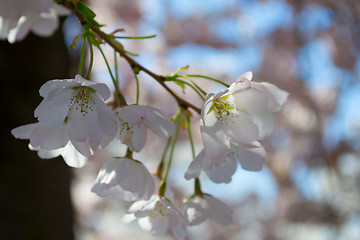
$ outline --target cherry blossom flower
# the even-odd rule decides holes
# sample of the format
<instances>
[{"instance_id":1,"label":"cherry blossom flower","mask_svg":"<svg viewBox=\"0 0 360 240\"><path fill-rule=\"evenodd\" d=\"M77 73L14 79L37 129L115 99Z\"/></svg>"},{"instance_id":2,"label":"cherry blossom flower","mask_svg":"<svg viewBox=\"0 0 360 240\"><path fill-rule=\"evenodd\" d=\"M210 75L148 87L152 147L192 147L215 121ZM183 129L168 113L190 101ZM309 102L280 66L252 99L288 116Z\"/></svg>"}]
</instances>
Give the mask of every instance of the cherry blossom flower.
<instances>
[{"instance_id":1,"label":"cherry blossom flower","mask_svg":"<svg viewBox=\"0 0 360 240\"><path fill-rule=\"evenodd\" d=\"M24 139L30 139L29 149L39 152L38 153L39 157L43 159L47 159L54 158L61 155L67 164L72 167L81 167L87 162L87 158L79 153L68 139L65 134L65 124L61 125L57 127L43 127L38 124L40 123L34 123L32 124L24 125L16 128L11 131L13 135L17 138Z\"/></svg>"},{"instance_id":2,"label":"cherry blossom flower","mask_svg":"<svg viewBox=\"0 0 360 240\"><path fill-rule=\"evenodd\" d=\"M286 101L288 94L284 91L269 83L254 83L250 82L252 75L251 71L239 76L239 81L234 83L228 88L216 94L209 94L202 109L201 131L204 145L204 149L199 154L190 165L185 175L185 179L195 178L199 176L201 170L205 171L212 181L219 183L231 181L231 176L235 173L238 160L244 170L255 171L260 171L266 157L265 151L258 140L259 140L272 133L274 126L274 122L272 112L278 111Z\"/></svg>"},{"instance_id":3,"label":"cherry blossom flower","mask_svg":"<svg viewBox=\"0 0 360 240\"><path fill-rule=\"evenodd\" d=\"M117 131L117 123L114 114L104 101L110 97L110 90L105 84L93 82L84 79L80 76L76 75L75 79L53 80L46 82L40 89L40 94L44 99L35 110L34 114L38 119L38 123L23 126L16 131L28 132L26 139L30 139L30 143L33 149L52 150L56 150L64 147L70 142L84 156L90 158L95 150L99 147L104 147L113 139Z\"/></svg>"},{"instance_id":4,"label":"cherry blossom flower","mask_svg":"<svg viewBox=\"0 0 360 240\"><path fill-rule=\"evenodd\" d=\"M128 201L133 201L142 199L147 200L151 197L155 189L155 185L151 175L145 166L140 162L130 158L122 157L120 158L113 158L107 161L104 165L99 172L98 176L91 191L102 197L104 197L108 195Z\"/></svg>"},{"instance_id":5,"label":"cherry blossom flower","mask_svg":"<svg viewBox=\"0 0 360 240\"><path fill-rule=\"evenodd\" d=\"M186 235L186 228L188 224L187 220L175 206L167 199L163 197L157 195L153 195L148 201L142 200L133 203L129 208L128 212L138 219L139 226L146 231L150 231L153 235L157 236L165 234L169 229L177 239L185 239Z\"/></svg>"},{"instance_id":6,"label":"cherry blossom flower","mask_svg":"<svg viewBox=\"0 0 360 240\"><path fill-rule=\"evenodd\" d=\"M21 40L31 31L40 36L45 37L52 35L59 25L58 16L66 15L70 13L70 11L64 7L56 3L52 0L34 0L30 1L20 0L4 0L0 9L0 39L5 39L7 38L10 43Z\"/></svg>"},{"instance_id":7,"label":"cherry blossom flower","mask_svg":"<svg viewBox=\"0 0 360 240\"><path fill-rule=\"evenodd\" d=\"M124 107L119 108L115 111L118 118L119 126L119 136L121 141L128 146L131 151L139 152L144 146L146 141L146 129L148 128L159 137L166 138L172 136L175 130L175 125L167 118L157 109L150 106L136 105L129 105Z\"/></svg>"},{"instance_id":8,"label":"cherry blossom flower","mask_svg":"<svg viewBox=\"0 0 360 240\"><path fill-rule=\"evenodd\" d=\"M229 225L233 223L233 213L230 207L226 205L226 204L210 195L206 194L202 194L202 196L196 195L192 196L183 202L181 206L181 209L188 221L190 226L198 225L204 222L208 218L212 219L224 226Z\"/></svg>"}]
</instances>

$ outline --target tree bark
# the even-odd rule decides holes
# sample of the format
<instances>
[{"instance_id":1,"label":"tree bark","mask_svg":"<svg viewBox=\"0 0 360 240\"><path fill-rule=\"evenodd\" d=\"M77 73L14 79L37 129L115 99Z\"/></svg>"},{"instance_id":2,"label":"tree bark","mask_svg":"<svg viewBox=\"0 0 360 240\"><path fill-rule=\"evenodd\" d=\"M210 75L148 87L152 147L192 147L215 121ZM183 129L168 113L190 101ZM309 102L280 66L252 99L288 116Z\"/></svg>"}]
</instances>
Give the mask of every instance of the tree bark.
<instances>
[{"instance_id":1,"label":"tree bark","mask_svg":"<svg viewBox=\"0 0 360 240\"><path fill-rule=\"evenodd\" d=\"M73 216L70 192L71 170L60 157L49 160L39 159L36 152L28 150L29 141L15 139L10 132L13 128L36 121L33 112L42 99L39 95L38 91L41 85L47 81L54 79L69 78L69 61L70 57L64 43L61 27L52 37L42 38L29 34L24 41L12 45L5 41L0 41L0 79L1 122L0 180L0 239L9 240L17 239L56 240L69 240L74 239L73 232Z\"/></svg>"}]
</instances>

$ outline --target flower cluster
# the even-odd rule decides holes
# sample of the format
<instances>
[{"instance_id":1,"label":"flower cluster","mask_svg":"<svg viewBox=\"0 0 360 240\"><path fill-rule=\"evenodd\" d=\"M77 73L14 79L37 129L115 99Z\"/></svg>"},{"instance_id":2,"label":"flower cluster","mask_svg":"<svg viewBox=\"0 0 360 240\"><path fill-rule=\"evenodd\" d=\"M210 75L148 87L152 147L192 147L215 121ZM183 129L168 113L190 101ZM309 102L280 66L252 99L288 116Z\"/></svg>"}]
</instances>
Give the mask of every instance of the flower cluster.
<instances>
[{"instance_id":1,"label":"flower cluster","mask_svg":"<svg viewBox=\"0 0 360 240\"><path fill-rule=\"evenodd\" d=\"M112 141L120 141L128 147L126 156L110 156L100 170L91 191L101 197L110 196L133 203L129 208L127 217L138 220L139 226L155 235L160 235L170 231L178 239L185 239L187 227L201 224L209 218L225 226L233 222L232 210L226 204L212 196L201 191L198 177L202 169L215 183L230 182L239 162L244 169L251 171L261 171L267 153L259 141L274 130L274 122L272 113L281 109L287 98L287 93L272 84L264 82L251 82L251 72L240 75L239 80L226 89L216 94L209 93L202 108L200 126L204 147L191 163L185 175L185 179L195 178L195 193L185 199L179 206L175 206L171 198L165 196L166 178L171 160L164 178L161 177L162 166L154 177L144 164L132 157L132 152L140 152L145 145L147 128L160 137L167 138L175 144L179 129L187 115L186 111L179 110L172 122L157 109L150 106L136 105L127 105L113 109L104 102L110 98L111 93L106 84L89 81L78 75L74 79L52 80L47 82L40 88L39 92L43 99L34 112L37 122L13 129L12 133L15 137L30 140L29 149L37 151L40 158L51 158L61 155L69 166L81 167L90 159L98 149L103 149ZM157 185L158 177L163 179ZM154 194L158 186L159 192Z\"/></svg>"}]
</instances>

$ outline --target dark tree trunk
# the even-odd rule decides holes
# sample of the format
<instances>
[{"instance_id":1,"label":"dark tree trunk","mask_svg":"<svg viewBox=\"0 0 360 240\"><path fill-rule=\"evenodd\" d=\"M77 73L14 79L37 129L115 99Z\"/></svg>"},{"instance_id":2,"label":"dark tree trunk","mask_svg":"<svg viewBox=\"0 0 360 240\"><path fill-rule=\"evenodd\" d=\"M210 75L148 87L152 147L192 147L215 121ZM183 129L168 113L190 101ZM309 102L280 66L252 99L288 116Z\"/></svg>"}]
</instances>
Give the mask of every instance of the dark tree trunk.
<instances>
[{"instance_id":1,"label":"dark tree trunk","mask_svg":"<svg viewBox=\"0 0 360 240\"><path fill-rule=\"evenodd\" d=\"M69 56L63 40L62 31L58 30L56 34L49 38L40 38L30 34L24 41L12 45L4 41L0 41L0 92L1 110L0 181L0 239L9 240L26 240L30 239L43 240L69 240L74 239L73 232L73 216L70 195L70 189L71 171L61 158L47 160L39 159L36 153L28 149L28 140L16 140L10 132L14 127L34 122L33 111L42 100L38 92L41 85L48 80L54 79L69 78Z\"/></svg>"}]
</instances>

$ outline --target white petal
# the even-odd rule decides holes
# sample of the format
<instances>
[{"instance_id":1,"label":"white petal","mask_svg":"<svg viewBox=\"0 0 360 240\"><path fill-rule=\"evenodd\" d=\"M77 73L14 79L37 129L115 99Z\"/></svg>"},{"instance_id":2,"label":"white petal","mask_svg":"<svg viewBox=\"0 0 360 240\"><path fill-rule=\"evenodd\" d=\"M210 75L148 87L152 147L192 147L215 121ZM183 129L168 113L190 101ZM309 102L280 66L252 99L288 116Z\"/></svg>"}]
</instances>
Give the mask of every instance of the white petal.
<instances>
[{"instance_id":1,"label":"white petal","mask_svg":"<svg viewBox=\"0 0 360 240\"><path fill-rule=\"evenodd\" d=\"M71 142L76 149L80 153L86 157L89 158L91 158L93 153L88 142L86 141L82 142L71 139Z\"/></svg>"},{"instance_id":2,"label":"white petal","mask_svg":"<svg viewBox=\"0 0 360 240\"><path fill-rule=\"evenodd\" d=\"M100 144L102 140L103 133L99 125L97 112L88 110L86 113L80 111L80 105L77 109L73 106L68 116L68 123L69 127L68 132L70 139L83 142L87 140L94 151Z\"/></svg>"},{"instance_id":3,"label":"white petal","mask_svg":"<svg viewBox=\"0 0 360 240\"><path fill-rule=\"evenodd\" d=\"M39 147L45 150L53 150L65 147L69 140L66 134L66 127L65 123L60 125L55 127L44 127L40 125L34 128L34 129L31 134L30 138L30 142L33 147Z\"/></svg>"},{"instance_id":4,"label":"white petal","mask_svg":"<svg viewBox=\"0 0 360 240\"><path fill-rule=\"evenodd\" d=\"M93 100L95 101L95 108L96 106L100 126L104 134L114 137L116 133L118 128L118 124L114 114L108 106L101 100L96 96L93 96Z\"/></svg>"},{"instance_id":5,"label":"white petal","mask_svg":"<svg viewBox=\"0 0 360 240\"><path fill-rule=\"evenodd\" d=\"M201 111L201 116L205 126L211 126L215 125L218 120L214 112L215 111L210 111L211 108L213 104L214 94L212 93L207 96L207 97Z\"/></svg>"},{"instance_id":6,"label":"white petal","mask_svg":"<svg viewBox=\"0 0 360 240\"><path fill-rule=\"evenodd\" d=\"M163 138L167 138L173 135L175 131L175 126L173 122L172 122L167 118L158 110L154 108L147 106L148 108L148 114L152 116L146 119L147 123L148 124L150 129L158 136Z\"/></svg>"},{"instance_id":7,"label":"white petal","mask_svg":"<svg viewBox=\"0 0 360 240\"><path fill-rule=\"evenodd\" d=\"M253 73L251 71L247 71L249 72L246 72L238 76L238 81L242 81L244 79L248 79L246 80L251 81L253 76Z\"/></svg>"},{"instance_id":8,"label":"white petal","mask_svg":"<svg viewBox=\"0 0 360 240\"><path fill-rule=\"evenodd\" d=\"M181 206L182 211L187 219L190 226L193 226L198 225L204 222L208 217L209 209L210 211L209 206L207 202L202 198L198 196L195 196L183 203Z\"/></svg>"},{"instance_id":9,"label":"white petal","mask_svg":"<svg viewBox=\"0 0 360 240\"><path fill-rule=\"evenodd\" d=\"M240 78L238 81L231 84L228 89L228 93L225 95L240 94L242 92L251 88L251 81L246 78Z\"/></svg>"},{"instance_id":10,"label":"white petal","mask_svg":"<svg viewBox=\"0 0 360 240\"><path fill-rule=\"evenodd\" d=\"M186 229L188 222L187 224L186 220L182 220L181 218L170 215L168 218L169 222L169 225L171 225L171 230L175 237L179 240L183 240L185 239L187 234Z\"/></svg>"},{"instance_id":11,"label":"white petal","mask_svg":"<svg viewBox=\"0 0 360 240\"><path fill-rule=\"evenodd\" d=\"M52 99L48 100L46 97L35 110L34 112L34 116L37 117L41 125L48 126L53 126L58 125L63 123L67 114L69 110L69 106L68 105L70 101L70 99L73 95L74 94L74 90L70 89L66 89L56 94Z\"/></svg>"},{"instance_id":12,"label":"white petal","mask_svg":"<svg viewBox=\"0 0 360 240\"><path fill-rule=\"evenodd\" d=\"M99 172L97 178L93 187L92 188L92 192L93 192L100 196L106 196L107 194L106 190L118 184L123 178L127 177L128 172L129 168L129 161L128 159L118 158L112 158L106 162Z\"/></svg>"},{"instance_id":13,"label":"white petal","mask_svg":"<svg viewBox=\"0 0 360 240\"><path fill-rule=\"evenodd\" d=\"M8 34L7 38L8 38L9 43L14 43L14 42L23 40L30 30L31 26L31 24L30 24L25 16L22 16L18 21L16 27L11 29Z\"/></svg>"},{"instance_id":14,"label":"white petal","mask_svg":"<svg viewBox=\"0 0 360 240\"><path fill-rule=\"evenodd\" d=\"M185 178L186 180L190 180L190 179L199 177L201 169L201 165L204 159L204 154L205 156L204 150L202 150L197 157L193 160L185 173Z\"/></svg>"},{"instance_id":15,"label":"white petal","mask_svg":"<svg viewBox=\"0 0 360 240\"><path fill-rule=\"evenodd\" d=\"M40 96L44 97L45 98L49 96L49 94L53 92L53 91L57 92L65 89L66 88L70 88L75 87L80 85L73 79L62 79L60 80L52 80L48 81L42 85L39 91Z\"/></svg>"},{"instance_id":16,"label":"white petal","mask_svg":"<svg viewBox=\"0 0 360 240\"><path fill-rule=\"evenodd\" d=\"M149 215L155 207L159 200L159 196L158 195L154 195L149 199L151 200L140 200L135 202L129 207L128 212L130 213L134 213L137 218L141 218Z\"/></svg>"},{"instance_id":17,"label":"white petal","mask_svg":"<svg viewBox=\"0 0 360 240\"><path fill-rule=\"evenodd\" d=\"M259 83L253 83L253 87L262 91L267 95L268 99L268 107L274 112L280 110L281 108L285 103L289 94L285 91L270 83L266 82L261 82Z\"/></svg>"},{"instance_id":18,"label":"white petal","mask_svg":"<svg viewBox=\"0 0 360 240\"><path fill-rule=\"evenodd\" d=\"M262 170L265 159L266 154L264 148L257 142L260 146L254 147L249 146L248 148L238 146L233 148L236 152L237 153L237 157L243 169L250 171L260 171Z\"/></svg>"},{"instance_id":19,"label":"white petal","mask_svg":"<svg viewBox=\"0 0 360 240\"><path fill-rule=\"evenodd\" d=\"M162 215L159 213L157 213L150 217L151 216L147 217L138 219L139 226L145 231L149 231L155 236L159 236L165 234L167 230L168 226L168 224L167 217Z\"/></svg>"},{"instance_id":20,"label":"white petal","mask_svg":"<svg viewBox=\"0 0 360 240\"><path fill-rule=\"evenodd\" d=\"M55 12L53 11L48 12L50 13L41 13L41 14L37 16L33 16L29 17L29 21L31 25L31 29L35 34L40 36L45 37L52 35L58 27L59 23L58 22L58 18Z\"/></svg>"},{"instance_id":21,"label":"white petal","mask_svg":"<svg viewBox=\"0 0 360 240\"><path fill-rule=\"evenodd\" d=\"M72 12L71 11L62 5L58 4L54 4L54 5L51 9L55 11L57 15L62 16L68 15Z\"/></svg>"},{"instance_id":22,"label":"white petal","mask_svg":"<svg viewBox=\"0 0 360 240\"><path fill-rule=\"evenodd\" d=\"M29 147L32 151L33 150L36 150L39 157L43 159L49 159L54 158L60 156L63 151L63 148L61 148L53 150L43 150L38 148L36 149L32 148L32 150L30 147L31 146L29 143Z\"/></svg>"},{"instance_id":23,"label":"white petal","mask_svg":"<svg viewBox=\"0 0 360 240\"><path fill-rule=\"evenodd\" d=\"M209 218L211 218L220 224L224 226L226 226L232 224L234 220L233 219L233 213L230 207L221 201L207 194L203 194L204 197L208 203L210 207L209 208Z\"/></svg>"},{"instance_id":24,"label":"white petal","mask_svg":"<svg viewBox=\"0 0 360 240\"><path fill-rule=\"evenodd\" d=\"M84 166L87 161L87 158L78 152L71 142L69 142L65 147L61 153L61 155L68 166L78 168Z\"/></svg>"},{"instance_id":25,"label":"white petal","mask_svg":"<svg viewBox=\"0 0 360 240\"><path fill-rule=\"evenodd\" d=\"M16 138L23 139L30 139L31 134L34 129L38 126L38 123L31 123L33 124L29 124L21 126L20 126L11 130L12 135Z\"/></svg>"},{"instance_id":26,"label":"white petal","mask_svg":"<svg viewBox=\"0 0 360 240\"><path fill-rule=\"evenodd\" d=\"M232 177L235 172L237 167L237 163L231 153L228 157L226 157L220 165L215 165L209 170L204 171L206 172L206 173L213 182L218 183L228 183L231 181Z\"/></svg>"},{"instance_id":27,"label":"white petal","mask_svg":"<svg viewBox=\"0 0 360 240\"><path fill-rule=\"evenodd\" d=\"M259 139L263 139L265 137L269 135L273 132L275 123L274 122L274 118L273 118L271 110L269 108L260 113L256 114L253 115L253 120L257 125L259 128Z\"/></svg>"},{"instance_id":28,"label":"white petal","mask_svg":"<svg viewBox=\"0 0 360 240\"><path fill-rule=\"evenodd\" d=\"M229 97L229 101L233 101L234 102L237 109L239 111L247 112L251 114L256 113L258 113L262 111L266 108L268 103L266 95L262 92L256 89L250 88L240 92L234 93L230 96Z\"/></svg>"},{"instance_id":29,"label":"white petal","mask_svg":"<svg viewBox=\"0 0 360 240\"><path fill-rule=\"evenodd\" d=\"M242 112L234 112L234 114L226 115L218 122L220 122L220 126L222 130L232 141L246 143L250 143L257 140L259 135L259 131L258 127L253 121L250 115L246 113Z\"/></svg>"},{"instance_id":30,"label":"white petal","mask_svg":"<svg viewBox=\"0 0 360 240\"><path fill-rule=\"evenodd\" d=\"M152 195L155 189L155 185L151 175L145 166L141 163L137 161L130 159L125 159L130 162L129 163L129 168L127 176L120 181L119 184L125 191L129 191L137 194L138 197L142 199L149 200Z\"/></svg>"},{"instance_id":31,"label":"white petal","mask_svg":"<svg viewBox=\"0 0 360 240\"><path fill-rule=\"evenodd\" d=\"M222 130L221 132L220 122L215 125L210 127L204 126L201 121L200 126L200 128L203 140L204 145L204 149L207 155L214 156L219 156L223 154L223 151L226 151L228 148L227 143L228 145L228 141L226 136Z\"/></svg>"},{"instance_id":32,"label":"white petal","mask_svg":"<svg viewBox=\"0 0 360 240\"><path fill-rule=\"evenodd\" d=\"M127 143L127 144L131 151L134 151L139 152L145 146L146 140L146 130L145 126L141 125L142 126L136 125L132 127L133 134L132 132L132 134L130 143Z\"/></svg>"},{"instance_id":33,"label":"white petal","mask_svg":"<svg viewBox=\"0 0 360 240\"><path fill-rule=\"evenodd\" d=\"M116 109L116 112L119 118L124 121L130 124L140 124L143 122L142 109L139 105L130 105L128 106L127 106Z\"/></svg>"}]
</instances>

